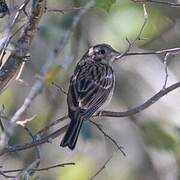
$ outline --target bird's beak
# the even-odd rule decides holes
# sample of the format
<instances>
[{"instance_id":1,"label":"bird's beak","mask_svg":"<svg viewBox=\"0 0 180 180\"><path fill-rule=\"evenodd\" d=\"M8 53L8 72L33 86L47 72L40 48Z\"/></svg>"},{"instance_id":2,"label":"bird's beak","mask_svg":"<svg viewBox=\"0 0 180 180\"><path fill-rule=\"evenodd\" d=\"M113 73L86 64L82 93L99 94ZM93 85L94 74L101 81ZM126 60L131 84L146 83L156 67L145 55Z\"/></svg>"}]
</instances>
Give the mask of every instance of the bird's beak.
<instances>
[{"instance_id":1,"label":"bird's beak","mask_svg":"<svg viewBox=\"0 0 180 180\"><path fill-rule=\"evenodd\" d=\"M120 58L121 57L121 53L115 50L111 53L113 53L114 61Z\"/></svg>"}]
</instances>

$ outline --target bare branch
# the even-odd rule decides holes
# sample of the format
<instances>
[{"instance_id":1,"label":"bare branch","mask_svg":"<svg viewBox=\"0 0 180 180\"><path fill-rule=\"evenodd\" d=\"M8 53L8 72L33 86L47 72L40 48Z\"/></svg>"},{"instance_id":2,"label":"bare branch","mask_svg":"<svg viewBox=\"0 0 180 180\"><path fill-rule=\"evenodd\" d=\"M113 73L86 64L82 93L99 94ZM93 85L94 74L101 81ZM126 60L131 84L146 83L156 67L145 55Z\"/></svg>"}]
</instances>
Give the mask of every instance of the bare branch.
<instances>
[{"instance_id":1,"label":"bare branch","mask_svg":"<svg viewBox=\"0 0 180 180\"><path fill-rule=\"evenodd\" d=\"M14 179L17 180L18 180L22 177L24 177L30 174L34 168L37 168L40 164L40 150L38 146L35 146L36 152L36 157L30 165L29 165L24 169L21 170L23 171L20 171ZM25 129L31 137L33 141L36 139L30 129L31 128L29 128L25 126L24 129L25 127Z\"/></svg>"},{"instance_id":2,"label":"bare branch","mask_svg":"<svg viewBox=\"0 0 180 180\"><path fill-rule=\"evenodd\" d=\"M52 9L48 8L47 7L47 11L50 12L56 12L64 14L67 12L71 12L78 11L84 8L85 7L73 7L69 8L66 8L62 9L52 8L54 9L50 8Z\"/></svg>"},{"instance_id":3,"label":"bare branch","mask_svg":"<svg viewBox=\"0 0 180 180\"><path fill-rule=\"evenodd\" d=\"M113 155L109 157L102 166L90 179L91 180L92 180L106 168L106 166L112 158L113 156Z\"/></svg>"},{"instance_id":4,"label":"bare branch","mask_svg":"<svg viewBox=\"0 0 180 180\"><path fill-rule=\"evenodd\" d=\"M141 39L141 35L144 29L146 24L147 24L148 16L145 4L143 4L144 17L144 21L142 27L141 26L140 30L135 38L131 43L127 37L126 39L128 43L128 47L123 53L116 57L115 61L116 61L124 56L127 56L128 53L133 46L137 41Z\"/></svg>"},{"instance_id":5,"label":"bare branch","mask_svg":"<svg viewBox=\"0 0 180 180\"><path fill-rule=\"evenodd\" d=\"M39 77L35 82L29 94L26 98L23 104L17 111L11 119L10 121L10 125L6 133L3 133L0 144L1 148L3 148L8 142L9 138L9 134L12 134L13 130L15 127L16 123L21 116L26 110L30 105L35 97L41 92L44 86L44 80L45 76L48 72L58 54L61 53L71 36L71 35L79 22L81 18L91 7L95 5L95 0L92 0L84 6L84 7L77 15L74 19L74 20L71 27L66 33L63 38L56 47L50 54L47 61L43 67L42 68ZM27 36L29 37L30 36L25 33L26 36L24 38Z\"/></svg>"},{"instance_id":6,"label":"bare branch","mask_svg":"<svg viewBox=\"0 0 180 180\"><path fill-rule=\"evenodd\" d=\"M38 141L38 137L33 135L33 132L32 134L31 129L26 126L24 127L25 129L31 137L34 142L37 138ZM40 150L38 146L35 147L36 151L36 159L39 159L40 162ZM40 164L37 164L37 168L39 165Z\"/></svg>"},{"instance_id":7,"label":"bare branch","mask_svg":"<svg viewBox=\"0 0 180 180\"><path fill-rule=\"evenodd\" d=\"M168 58L170 55L170 53L167 53L164 58L165 72L165 81L164 82L163 89L165 89L168 81L168 65L167 64Z\"/></svg>"},{"instance_id":8,"label":"bare branch","mask_svg":"<svg viewBox=\"0 0 180 180\"><path fill-rule=\"evenodd\" d=\"M20 151L31 148L38 145L46 143L51 143L52 139L54 139L62 134L67 130L68 126L68 124L51 133L47 135L43 135L39 137L39 138L35 140L30 142L17 145L9 146L5 147L0 153L0 156L6 153L11 152L15 152Z\"/></svg>"},{"instance_id":9,"label":"bare branch","mask_svg":"<svg viewBox=\"0 0 180 180\"><path fill-rule=\"evenodd\" d=\"M15 47L11 54L8 58L5 64L1 67L0 72L0 91L1 93L8 83L15 75L23 61L23 59L29 51L30 47L33 37L34 34L37 29L37 27L42 16L44 12L44 1L46 0L38 0L36 4L29 19L24 27L23 33L21 35L19 39L15 45ZM13 28L21 12L24 11L25 8L29 1L30 0L26 0L21 6L15 16L10 28L11 29ZM3 46L1 54L4 54L6 48L9 43L11 36L11 31L10 31L4 46Z\"/></svg>"},{"instance_id":10,"label":"bare branch","mask_svg":"<svg viewBox=\"0 0 180 180\"><path fill-rule=\"evenodd\" d=\"M60 167L64 167L70 165L75 165L75 163L74 162L71 162L67 163L62 163L50 166L42 168L37 168L31 169L32 172L41 171L45 171L56 168ZM13 170L1 170L0 173L3 173L4 175L8 173L12 173L22 171L25 169L15 169Z\"/></svg>"},{"instance_id":11,"label":"bare branch","mask_svg":"<svg viewBox=\"0 0 180 180\"><path fill-rule=\"evenodd\" d=\"M123 146L119 146L117 142L115 141L117 140L115 140L104 131L100 125L101 124L98 124L91 120L89 120L92 124L96 126L100 132L105 136L103 137L107 137L118 149L125 157L126 155L127 154L123 151L124 147Z\"/></svg>"},{"instance_id":12,"label":"bare branch","mask_svg":"<svg viewBox=\"0 0 180 180\"><path fill-rule=\"evenodd\" d=\"M61 92L66 95L67 95L67 92L63 89L65 88L63 88L59 85L54 82L52 82L52 86L53 85Z\"/></svg>"},{"instance_id":13,"label":"bare branch","mask_svg":"<svg viewBox=\"0 0 180 180\"><path fill-rule=\"evenodd\" d=\"M4 54L5 51L11 39L11 37L12 31L20 15L26 7L30 1L31 0L24 0L23 4L20 6L17 12L14 17L10 26L8 29L7 33L6 37L7 36L6 40L0 50L0 54ZM2 59L0 60L1 62L2 60Z\"/></svg>"},{"instance_id":14,"label":"bare branch","mask_svg":"<svg viewBox=\"0 0 180 180\"><path fill-rule=\"evenodd\" d=\"M3 117L5 117L5 107L6 106L2 105L2 109L0 111L0 126L2 131L4 131L4 127L2 121L2 119L7 119Z\"/></svg>"},{"instance_id":15,"label":"bare branch","mask_svg":"<svg viewBox=\"0 0 180 180\"><path fill-rule=\"evenodd\" d=\"M73 23L71 28L64 37L59 46L57 46L53 52L49 57L47 63L43 68L40 75L40 78L36 80L36 81L28 97L26 98L30 98L29 101L25 101L22 107L17 112L12 119L15 118L14 121L19 118L21 113L22 113L28 108L32 101L41 91L43 87L43 78L46 73L47 73L49 68L53 62L53 61L59 52L60 53L70 37L78 22L80 17L81 11L80 11L77 17L78 17ZM156 102L161 98L170 92L180 87L180 81L168 87L166 87L168 77L168 73L166 71L166 76L164 88L158 92L142 104L134 108L124 112L102 111L98 112L95 116L119 117L122 117L131 116L144 110L149 107ZM67 129L68 125L65 125L65 126L47 135L42 135L38 140L36 139L35 141L22 144L18 145L8 146L1 151L1 155L10 152L14 152L23 150L31 148L40 144L47 143L49 142L60 135ZM138 55L159 54L165 54L169 53L172 54L176 54L180 52L180 48L174 48L148 52L128 52L131 48L135 41L139 40L143 30L146 23L146 18L145 20L139 34L137 36L135 40L131 43L129 41L129 49L125 52L123 56ZM46 131L51 127L61 121L61 118L60 120L54 122L43 129L39 132L40 134ZM144 13L147 18L147 14L146 9L144 4ZM85 9L88 10L85 8L81 9L84 11ZM64 117L62 119L63 119L68 117Z\"/></svg>"},{"instance_id":16,"label":"bare branch","mask_svg":"<svg viewBox=\"0 0 180 180\"><path fill-rule=\"evenodd\" d=\"M180 3L171 2L167 2L158 0L130 0L136 3L152 3L156 4L165 5L173 7L179 7L180 5Z\"/></svg>"},{"instance_id":17,"label":"bare branch","mask_svg":"<svg viewBox=\"0 0 180 180\"><path fill-rule=\"evenodd\" d=\"M180 81L176 83L175 83L170 86L166 88L161 90L150 98L147 101L140 105L136 107L126 111L122 112L105 111L100 111L95 114L94 117L102 116L111 117L126 117L134 115L146 109L152 105L167 94L172 91L180 87ZM18 145L9 146L4 148L0 155L2 155L9 152L14 152L23 150L28 149L41 144L51 142L51 139L53 139L59 136L67 130L68 124L61 128L47 135L41 136L39 139L32 142L30 142Z\"/></svg>"},{"instance_id":18,"label":"bare branch","mask_svg":"<svg viewBox=\"0 0 180 180\"><path fill-rule=\"evenodd\" d=\"M19 177L24 177L30 173L28 172L32 172L32 169L38 165L39 163L39 159L35 159L29 166L18 173L18 174L14 179L14 180L18 180L21 178Z\"/></svg>"},{"instance_id":19,"label":"bare branch","mask_svg":"<svg viewBox=\"0 0 180 180\"><path fill-rule=\"evenodd\" d=\"M180 53L180 47L175 48L166 49L155 51L141 52L128 52L125 54L124 55L124 56L128 56L141 55L151 55L155 54L153 55L164 54L169 53L173 54L177 54Z\"/></svg>"},{"instance_id":20,"label":"bare branch","mask_svg":"<svg viewBox=\"0 0 180 180\"><path fill-rule=\"evenodd\" d=\"M106 111L101 111L96 114L97 116L100 115L98 116L114 117L122 117L131 116L136 114L146 109L156 102L164 96L168 94L170 92L180 87L180 80L179 82L175 83L168 87L161 90L150 98L148 100L142 104L134 108L124 112L120 112Z\"/></svg>"},{"instance_id":21,"label":"bare branch","mask_svg":"<svg viewBox=\"0 0 180 180\"><path fill-rule=\"evenodd\" d=\"M61 122L67 119L68 117L68 115L66 115L54 121L53 122L42 129L37 133L38 135L44 133L45 131L46 133L48 129L57 124L60 122Z\"/></svg>"},{"instance_id":22,"label":"bare branch","mask_svg":"<svg viewBox=\"0 0 180 180\"><path fill-rule=\"evenodd\" d=\"M37 30L38 24L44 12L45 0L38 0L36 3L36 5L33 10L28 22L27 23L24 28L24 30L17 43L16 44L14 52L12 52L8 59L0 71L0 89L1 91L14 76L22 63L22 58L25 57L29 50L33 36L36 30ZM8 144L9 137L8 137L12 132L12 131L15 126L17 120L13 120L13 117L10 122L10 126L9 127L1 136L0 148L2 148L6 145ZM24 1L27 3L30 1ZM21 5L23 6L22 10L25 6ZM27 103L27 102L28 101L24 102Z\"/></svg>"},{"instance_id":23,"label":"bare branch","mask_svg":"<svg viewBox=\"0 0 180 180\"><path fill-rule=\"evenodd\" d=\"M0 171L0 175L1 175L5 178L15 178L15 176L11 176L7 175L1 170Z\"/></svg>"}]
</instances>

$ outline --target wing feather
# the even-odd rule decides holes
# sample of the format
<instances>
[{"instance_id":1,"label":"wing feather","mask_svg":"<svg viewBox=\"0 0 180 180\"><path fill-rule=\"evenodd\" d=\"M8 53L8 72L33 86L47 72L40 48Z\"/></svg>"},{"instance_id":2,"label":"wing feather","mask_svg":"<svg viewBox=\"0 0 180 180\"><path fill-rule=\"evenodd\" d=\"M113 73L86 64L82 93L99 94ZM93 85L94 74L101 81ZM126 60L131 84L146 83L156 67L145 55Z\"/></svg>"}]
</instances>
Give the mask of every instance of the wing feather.
<instances>
[{"instance_id":1,"label":"wing feather","mask_svg":"<svg viewBox=\"0 0 180 180\"><path fill-rule=\"evenodd\" d=\"M107 65L103 64L98 64L97 66L97 63L92 65L92 61L91 63L83 64L82 66L84 67L78 67L75 71L76 73L72 76L71 81L69 88L68 95L68 102L69 112L70 116L75 116L76 112L81 112L81 116L86 119L90 118L95 112L98 109L103 105L108 98L109 95L113 87L114 80L113 71L111 67Z\"/></svg>"}]
</instances>

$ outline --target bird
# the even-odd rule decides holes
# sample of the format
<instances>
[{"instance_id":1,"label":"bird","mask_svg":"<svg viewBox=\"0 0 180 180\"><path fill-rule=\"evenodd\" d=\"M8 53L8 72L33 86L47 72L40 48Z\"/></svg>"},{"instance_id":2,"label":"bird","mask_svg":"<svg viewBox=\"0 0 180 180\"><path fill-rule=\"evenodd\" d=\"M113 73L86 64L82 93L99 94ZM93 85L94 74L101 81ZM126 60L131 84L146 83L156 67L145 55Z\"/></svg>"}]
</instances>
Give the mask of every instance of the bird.
<instances>
[{"instance_id":1,"label":"bird","mask_svg":"<svg viewBox=\"0 0 180 180\"><path fill-rule=\"evenodd\" d=\"M86 53L82 57L75 67L74 73L71 77L68 91L67 95L68 115L71 121L65 134L60 144L61 147L65 147L67 146L72 150L75 148L80 131L83 121L90 119L93 114L107 103L109 102L113 94L114 85L115 79L113 67L113 63L120 55L120 53L107 44L97 44L97 45L90 47Z\"/></svg>"}]
</instances>

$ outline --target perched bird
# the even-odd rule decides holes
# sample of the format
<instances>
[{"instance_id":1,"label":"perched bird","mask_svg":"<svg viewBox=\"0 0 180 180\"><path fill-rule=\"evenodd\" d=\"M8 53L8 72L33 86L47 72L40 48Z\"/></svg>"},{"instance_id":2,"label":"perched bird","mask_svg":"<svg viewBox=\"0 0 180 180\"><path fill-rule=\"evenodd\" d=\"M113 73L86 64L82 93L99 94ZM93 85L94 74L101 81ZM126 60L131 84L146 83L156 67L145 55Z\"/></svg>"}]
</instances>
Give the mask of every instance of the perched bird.
<instances>
[{"instance_id":1,"label":"perched bird","mask_svg":"<svg viewBox=\"0 0 180 180\"><path fill-rule=\"evenodd\" d=\"M115 81L114 77L114 73L112 65L114 60L121 54L113 49L110 45L106 44L99 44L92 47L85 53L80 61L79 61L71 78L67 97L68 111L68 115L71 120L70 124L64 137L61 142L60 146L64 147L67 146L72 150L74 149L76 144L83 120L87 120L104 104L111 99L113 93L114 81Z\"/></svg>"}]
</instances>

